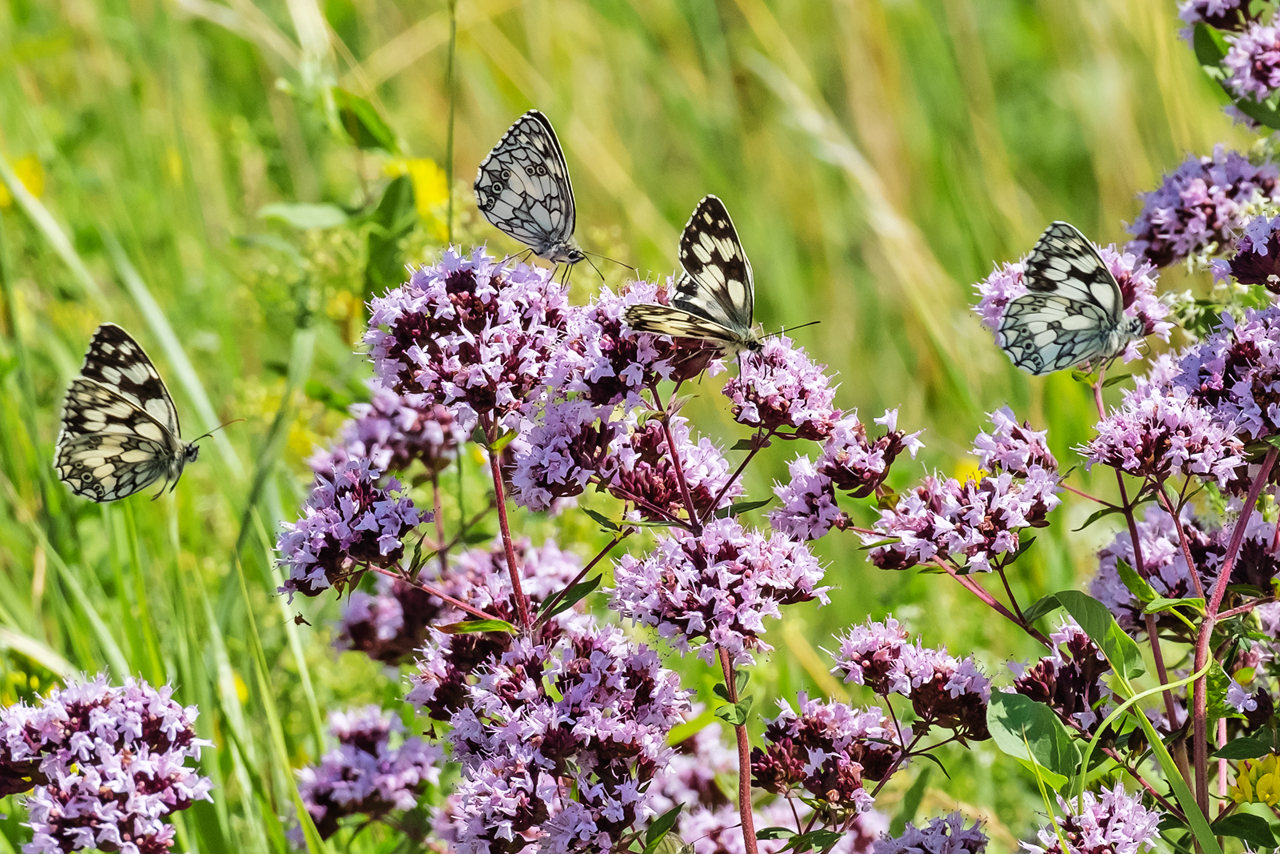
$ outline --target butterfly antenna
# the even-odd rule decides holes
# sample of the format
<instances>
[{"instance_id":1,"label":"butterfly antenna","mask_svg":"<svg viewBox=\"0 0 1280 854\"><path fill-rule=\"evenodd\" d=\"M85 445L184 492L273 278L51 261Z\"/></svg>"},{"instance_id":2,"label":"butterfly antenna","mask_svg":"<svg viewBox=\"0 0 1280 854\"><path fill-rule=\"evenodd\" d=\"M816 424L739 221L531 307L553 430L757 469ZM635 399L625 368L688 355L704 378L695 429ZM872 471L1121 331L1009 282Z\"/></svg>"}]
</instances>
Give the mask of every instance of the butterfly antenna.
<instances>
[{"instance_id":1,"label":"butterfly antenna","mask_svg":"<svg viewBox=\"0 0 1280 854\"><path fill-rule=\"evenodd\" d=\"M239 418L224 423L210 431L192 440L191 444L192 444L212 435L216 432L232 424L245 421L247 419Z\"/></svg>"},{"instance_id":2,"label":"butterfly antenna","mask_svg":"<svg viewBox=\"0 0 1280 854\"><path fill-rule=\"evenodd\" d=\"M773 337L783 335L789 332L819 324L822 322L819 320L814 320L788 329L784 326L780 331L773 333L767 333L765 337Z\"/></svg>"},{"instance_id":3,"label":"butterfly antenna","mask_svg":"<svg viewBox=\"0 0 1280 854\"><path fill-rule=\"evenodd\" d=\"M602 284L606 282L602 272L600 270L590 258L584 253L584 259L601 278Z\"/></svg>"},{"instance_id":4,"label":"butterfly antenna","mask_svg":"<svg viewBox=\"0 0 1280 854\"><path fill-rule=\"evenodd\" d=\"M604 260L609 261L630 270L638 276L640 275L637 267L627 264L626 263L599 253L589 252L586 250L582 250L585 255L594 255Z\"/></svg>"}]
</instances>

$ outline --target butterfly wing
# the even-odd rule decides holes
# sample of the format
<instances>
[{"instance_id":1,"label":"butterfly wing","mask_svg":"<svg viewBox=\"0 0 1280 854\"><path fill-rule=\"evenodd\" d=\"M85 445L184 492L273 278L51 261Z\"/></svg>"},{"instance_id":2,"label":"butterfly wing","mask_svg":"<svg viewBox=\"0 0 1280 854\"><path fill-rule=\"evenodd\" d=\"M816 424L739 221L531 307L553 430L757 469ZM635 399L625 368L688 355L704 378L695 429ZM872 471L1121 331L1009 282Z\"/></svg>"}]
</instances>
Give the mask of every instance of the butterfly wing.
<instances>
[{"instance_id":1,"label":"butterfly wing","mask_svg":"<svg viewBox=\"0 0 1280 854\"><path fill-rule=\"evenodd\" d=\"M87 352L80 376L100 383L152 417L174 437L180 436L180 426L177 412L168 390L155 367L140 345L121 327L112 323L104 323L96 331Z\"/></svg>"},{"instance_id":2,"label":"butterfly wing","mask_svg":"<svg viewBox=\"0 0 1280 854\"><path fill-rule=\"evenodd\" d=\"M1091 304L1106 313L1113 326L1119 324L1123 311L1123 295L1116 280L1092 243L1074 225L1056 220L1049 226L1037 242L1025 263L1024 279L1029 292L1055 294L1077 302Z\"/></svg>"},{"instance_id":3,"label":"butterfly wing","mask_svg":"<svg viewBox=\"0 0 1280 854\"><path fill-rule=\"evenodd\" d=\"M1127 339L1119 332L1123 318L1123 296L1118 283L1092 243L1076 227L1061 221L1052 223L1037 242L1025 263L1024 278L1028 293L1011 301L1006 307L999 326L1000 343L1016 366L1038 376L1115 355L1116 349Z\"/></svg>"},{"instance_id":4,"label":"butterfly wing","mask_svg":"<svg viewBox=\"0 0 1280 854\"><path fill-rule=\"evenodd\" d=\"M479 209L491 224L535 251L539 256L547 257L569 245L575 228L576 209L569 173L561 147L549 120L537 110L530 110L516 121L480 165L474 187Z\"/></svg>"},{"instance_id":5,"label":"butterfly wing","mask_svg":"<svg viewBox=\"0 0 1280 854\"><path fill-rule=\"evenodd\" d=\"M685 227L680 240L679 259L686 274L677 281L671 305L734 331L742 338L750 338L753 324L754 300L753 272L732 221L722 201L712 194L701 200Z\"/></svg>"},{"instance_id":6,"label":"butterfly wing","mask_svg":"<svg viewBox=\"0 0 1280 854\"><path fill-rule=\"evenodd\" d=\"M74 380L69 387L56 451L55 466L59 477L76 494L97 502L111 501L131 495L168 476L183 449L179 440L167 427L133 401L98 381L81 377Z\"/></svg>"},{"instance_id":7,"label":"butterfly wing","mask_svg":"<svg viewBox=\"0 0 1280 854\"><path fill-rule=\"evenodd\" d=\"M741 346L739 336L735 331L702 316L677 307L655 304L640 304L629 306L624 313L624 319L628 326L635 331L654 334L705 340L713 343L725 350L733 350Z\"/></svg>"}]
</instances>

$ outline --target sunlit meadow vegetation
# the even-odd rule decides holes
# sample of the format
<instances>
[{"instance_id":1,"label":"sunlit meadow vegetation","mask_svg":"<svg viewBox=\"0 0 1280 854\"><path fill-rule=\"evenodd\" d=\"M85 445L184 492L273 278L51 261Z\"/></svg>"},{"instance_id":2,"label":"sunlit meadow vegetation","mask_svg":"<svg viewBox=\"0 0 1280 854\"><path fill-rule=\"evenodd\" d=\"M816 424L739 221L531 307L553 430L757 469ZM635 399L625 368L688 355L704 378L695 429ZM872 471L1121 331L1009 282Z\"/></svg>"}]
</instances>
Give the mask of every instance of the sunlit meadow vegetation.
<instances>
[{"instance_id":1,"label":"sunlit meadow vegetation","mask_svg":"<svg viewBox=\"0 0 1280 854\"><path fill-rule=\"evenodd\" d=\"M31 701L78 673L139 676L199 710L200 772L213 782L212 797L173 817L178 851L287 851L297 802L295 771L329 750L328 712L372 704L401 711L411 733L426 727L403 702L404 677L356 652L333 649L339 597L283 599L274 546L281 522L294 520L312 482L305 460L336 436L351 404L367 400L371 368L361 346L369 300L405 280L404 265L436 262L448 239L504 255L520 248L479 218L470 188L477 164L516 115L536 106L556 122L576 186L580 243L654 277L673 273L678 230L699 197L715 192L730 208L757 275L756 318L769 330L822 320L793 337L838 376L838 405L870 419L895 406L906 430L923 429L924 451L894 467L889 485L901 491L932 469L963 478L978 468L967 449L985 413L1004 405L1047 432L1054 455L1069 469L1097 420L1091 389L1065 373L1034 379L1015 371L971 309L974 283L1025 252L1050 219L1069 219L1100 244L1119 243L1162 173L1219 142L1246 150L1255 138L1223 115L1224 93L1201 72L1168 0L1009 3L1002 0L533 2L445 0L3 0L0 23L0 705ZM873 568L854 536L816 541L833 604L799 604L770 630L774 650L751 669L757 711L772 717L776 698L870 699L829 672L832 635L892 611L928 644L975 657L989 674L1043 650L947 578ZM133 331L168 380L189 437L241 418L209 439L173 494L98 506L72 497L51 468L62 397L96 325L109 319ZM983 819L994 851L1012 850L1044 820L1036 778L984 742L938 753L947 773L925 761L894 777L875 804L895 824L958 810ZM1120 523L1113 518L1076 533L1096 507L1071 494L1008 580L1020 602L1084 584ZM516 513L513 528L539 545L549 535L585 561L610 539L589 517ZM471 445L440 479L444 518L470 518L492 488L484 458ZM422 808L389 825L350 826L314 850L408 851L428 817ZM718 375L684 387L691 422L728 448L749 432L731 420ZM747 471L747 497L767 499L793 451L780 442ZM660 644L664 661L709 705L720 672ZM30 838L18 798L0 799L0 852L17 852ZM1117 500L1114 476L1077 469L1072 484ZM1161 272L1162 293L1209 287L1175 265ZM572 273L571 300L585 303L600 281L582 264ZM640 556L652 549L654 531L642 531L622 547ZM498 524L490 516L467 542L490 544ZM603 261L602 274L616 288L629 271ZM864 502L857 525L876 517Z\"/></svg>"}]
</instances>

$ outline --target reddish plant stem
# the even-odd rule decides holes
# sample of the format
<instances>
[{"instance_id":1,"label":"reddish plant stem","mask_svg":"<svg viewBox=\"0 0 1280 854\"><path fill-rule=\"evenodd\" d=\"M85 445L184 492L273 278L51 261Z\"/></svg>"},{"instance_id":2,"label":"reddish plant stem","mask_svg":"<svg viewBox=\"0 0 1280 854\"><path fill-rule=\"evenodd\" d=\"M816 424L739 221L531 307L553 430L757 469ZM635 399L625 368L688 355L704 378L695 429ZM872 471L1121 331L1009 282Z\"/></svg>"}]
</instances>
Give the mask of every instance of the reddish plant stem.
<instances>
[{"instance_id":1,"label":"reddish plant stem","mask_svg":"<svg viewBox=\"0 0 1280 854\"><path fill-rule=\"evenodd\" d=\"M1187 564L1188 570L1199 598L1206 598L1200 578L1191 554L1189 540L1185 533L1179 513L1170 500L1165 490L1164 483L1160 482L1158 486L1157 495L1166 512L1172 517L1177 531L1184 559Z\"/></svg>"},{"instance_id":2,"label":"reddish plant stem","mask_svg":"<svg viewBox=\"0 0 1280 854\"><path fill-rule=\"evenodd\" d=\"M445 542L445 532L438 474L432 474L432 479L434 522L437 534L438 552L442 578L448 573L448 546Z\"/></svg>"},{"instance_id":3,"label":"reddish plant stem","mask_svg":"<svg viewBox=\"0 0 1280 854\"><path fill-rule=\"evenodd\" d=\"M1196 640L1193 672L1200 672L1208 662L1210 641L1227 584L1240 550L1247 525L1261 492L1280 453L1280 448L1269 447L1237 520L1211 597L1207 604L1206 613ZM1208 673L1193 684L1193 739L1197 802L1205 817L1209 815L1207 705L1207 689Z\"/></svg>"},{"instance_id":4,"label":"reddish plant stem","mask_svg":"<svg viewBox=\"0 0 1280 854\"><path fill-rule=\"evenodd\" d=\"M659 396L656 384L650 387L655 405L661 414L660 420L668 448L668 453L672 461L692 528L692 532L696 535L701 533L702 526L692 498L691 492L686 481L679 453L670 424L670 415Z\"/></svg>"},{"instance_id":5,"label":"reddish plant stem","mask_svg":"<svg viewBox=\"0 0 1280 854\"><path fill-rule=\"evenodd\" d=\"M505 493L501 471L499 452L492 447L496 439L491 428L485 431L490 446L487 450L494 487L501 532L509 574L513 589L512 594L515 602L518 621L521 629L529 629L532 625L528 600L523 591L507 514Z\"/></svg>"},{"instance_id":6,"label":"reddish plant stem","mask_svg":"<svg viewBox=\"0 0 1280 854\"><path fill-rule=\"evenodd\" d=\"M1007 578L1003 565L997 571L1000 577L1007 595L1009 597L1010 603L1017 617L1019 622L1025 625L1025 618L1017 602Z\"/></svg>"},{"instance_id":7,"label":"reddish plant stem","mask_svg":"<svg viewBox=\"0 0 1280 854\"><path fill-rule=\"evenodd\" d=\"M1275 596L1265 596L1250 601L1234 608L1218 613L1217 618L1219 621L1248 612L1261 605L1275 601Z\"/></svg>"},{"instance_id":8,"label":"reddish plant stem","mask_svg":"<svg viewBox=\"0 0 1280 854\"><path fill-rule=\"evenodd\" d=\"M370 567L376 572L414 587L428 593L465 612L480 619L495 620L500 618L473 607L447 594L431 585L415 580L408 579L403 575L390 570L378 567Z\"/></svg>"},{"instance_id":9,"label":"reddish plant stem","mask_svg":"<svg viewBox=\"0 0 1280 854\"><path fill-rule=\"evenodd\" d=\"M1151 645L1153 658L1161 685L1167 685L1169 681L1158 634L1154 615L1147 613L1144 617L1145 625ZM1171 753L1185 782L1190 786L1191 779L1184 739L1179 739L1173 746ZM1162 692L1170 728L1176 725L1176 703L1172 691L1166 688Z\"/></svg>"},{"instance_id":10,"label":"reddish plant stem","mask_svg":"<svg viewBox=\"0 0 1280 854\"><path fill-rule=\"evenodd\" d=\"M1118 509L1116 505L1099 498L1063 482L1059 485L1068 491L1081 497L1099 504L1105 507Z\"/></svg>"},{"instance_id":11,"label":"reddish plant stem","mask_svg":"<svg viewBox=\"0 0 1280 854\"><path fill-rule=\"evenodd\" d=\"M739 810L746 854L758 854L758 850L751 797L751 773L750 750L746 725L734 726L737 744L739 767L739 785L738 794ZM724 675L730 702L736 704L738 700L735 672L727 651L719 647L717 651Z\"/></svg>"},{"instance_id":12,"label":"reddish plant stem","mask_svg":"<svg viewBox=\"0 0 1280 854\"><path fill-rule=\"evenodd\" d=\"M1026 632L1048 648L1052 648L1052 644L1047 637L1021 620L970 577L959 575L954 568L942 561L934 558L933 563L941 568L979 599Z\"/></svg>"},{"instance_id":13,"label":"reddish plant stem","mask_svg":"<svg viewBox=\"0 0 1280 854\"><path fill-rule=\"evenodd\" d=\"M715 511L724 497L741 476L744 470L754 457L766 444L776 431L771 430L768 434L761 436L759 429L753 440L751 449L728 480L715 496L711 504L699 520L699 524L704 525Z\"/></svg>"},{"instance_id":14,"label":"reddish plant stem","mask_svg":"<svg viewBox=\"0 0 1280 854\"><path fill-rule=\"evenodd\" d=\"M561 590L554 595L542 608L542 613L549 614L571 588L581 582L586 575L615 547L634 530L629 528L617 533L612 541L595 555L587 565Z\"/></svg>"}]
</instances>

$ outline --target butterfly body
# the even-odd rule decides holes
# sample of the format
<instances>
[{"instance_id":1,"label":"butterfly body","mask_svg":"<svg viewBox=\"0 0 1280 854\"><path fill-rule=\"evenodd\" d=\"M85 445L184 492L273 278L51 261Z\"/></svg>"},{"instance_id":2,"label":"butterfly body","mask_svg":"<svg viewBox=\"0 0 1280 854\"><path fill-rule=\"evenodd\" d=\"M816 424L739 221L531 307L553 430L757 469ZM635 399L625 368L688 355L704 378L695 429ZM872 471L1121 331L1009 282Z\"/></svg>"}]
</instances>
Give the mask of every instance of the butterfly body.
<instances>
[{"instance_id":1,"label":"butterfly body","mask_svg":"<svg viewBox=\"0 0 1280 854\"><path fill-rule=\"evenodd\" d=\"M1126 315L1120 286L1091 242L1071 224L1054 221L1042 235L1025 262L1024 279L1028 293L1011 300L1005 308L998 329L999 343L1017 367L1036 376L1084 364L1104 362L1122 353L1129 343L1146 333L1143 319Z\"/></svg>"},{"instance_id":2,"label":"butterfly body","mask_svg":"<svg viewBox=\"0 0 1280 854\"><path fill-rule=\"evenodd\" d=\"M628 307L623 317L634 331L705 340L729 356L761 348L760 338L753 326L754 284L751 266L724 203L712 194L701 200L682 232L679 249L679 259L684 272L676 281L669 305L643 304Z\"/></svg>"},{"instance_id":3,"label":"butterfly body","mask_svg":"<svg viewBox=\"0 0 1280 854\"><path fill-rule=\"evenodd\" d=\"M81 373L68 388L55 459L58 476L75 494L100 503L127 497L163 479L161 489L178 481L187 463L197 460L198 446L181 441L177 410L155 367L140 346L121 327L110 323L99 326L90 344Z\"/></svg>"},{"instance_id":4,"label":"butterfly body","mask_svg":"<svg viewBox=\"0 0 1280 854\"><path fill-rule=\"evenodd\" d=\"M529 110L514 123L480 165L474 186L478 208L490 223L528 247L538 256L554 263L576 264L586 258L573 239L576 219L576 207L570 178L562 149L550 121L538 110Z\"/></svg>"}]
</instances>

